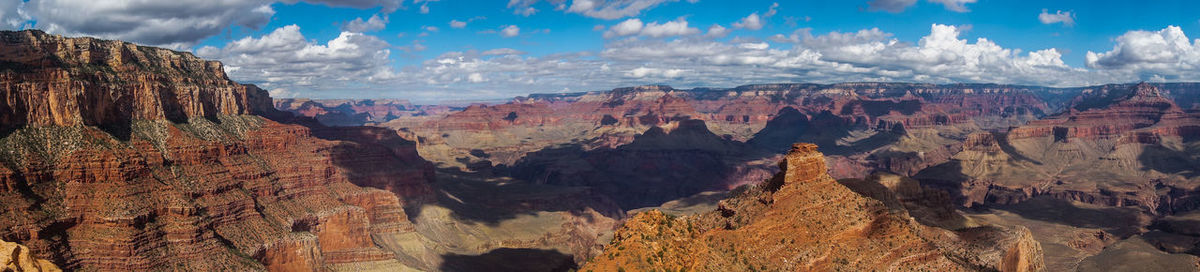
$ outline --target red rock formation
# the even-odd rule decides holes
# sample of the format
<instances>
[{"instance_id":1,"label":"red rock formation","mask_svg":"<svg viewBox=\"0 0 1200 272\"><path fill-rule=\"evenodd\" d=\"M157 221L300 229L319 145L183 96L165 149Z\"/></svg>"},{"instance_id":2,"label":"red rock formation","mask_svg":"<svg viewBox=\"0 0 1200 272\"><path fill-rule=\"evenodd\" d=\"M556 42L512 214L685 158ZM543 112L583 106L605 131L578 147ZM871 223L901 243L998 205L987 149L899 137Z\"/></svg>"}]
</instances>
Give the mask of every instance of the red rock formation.
<instances>
[{"instance_id":1,"label":"red rock formation","mask_svg":"<svg viewBox=\"0 0 1200 272\"><path fill-rule=\"evenodd\" d=\"M1197 169L1194 159L1184 154L1192 153L1187 144L1200 139L1200 113L1184 111L1153 85L1143 83L1121 90L1103 88L1098 91L1086 91L1074 101L1069 111L1015 128L1006 133L977 133L968 137L961 152L948 164L928 169L921 176L947 188L956 188L957 196L966 205L989 203L1013 204L1040 195L1048 195L1060 199L1112 206L1138 206L1151 213L1181 211L1195 207L1194 189L1195 177L1190 174Z\"/></svg>"},{"instance_id":2,"label":"red rock formation","mask_svg":"<svg viewBox=\"0 0 1200 272\"><path fill-rule=\"evenodd\" d=\"M696 216L677 218L655 211L638 214L619 229L613 243L605 247L605 252L583 266L580 270L617 271L621 270L756 271L909 270L968 271L979 269L1005 271L1040 271L1044 269L1040 244L1032 240L1028 230L1003 231L992 228L970 228L955 232L922 225L913 220L904 209L856 193L835 181L825 173L825 162L814 144L797 144L780 165L781 171L770 181L746 190L734 192L732 197L722 201L718 210Z\"/></svg>"},{"instance_id":3,"label":"red rock formation","mask_svg":"<svg viewBox=\"0 0 1200 272\"><path fill-rule=\"evenodd\" d=\"M132 120L185 120L189 118L245 114L270 108L257 108L262 101L251 101L255 88L241 85L227 79L219 62L202 60L190 54L163 49L138 46L128 43L87 38L67 38L45 34L38 31L0 33L0 54L7 66L0 78L4 84L0 92L0 120L9 128L27 124L38 126L52 125L59 126L91 125L98 126L127 125Z\"/></svg>"},{"instance_id":4,"label":"red rock formation","mask_svg":"<svg viewBox=\"0 0 1200 272\"><path fill-rule=\"evenodd\" d=\"M382 129L367 129L368 133L334 134L297 125L280 124L249 113L276 116L264 91L227 80L219 63L199 60L190 54L89 38L66 38L34 31L0 32L0 62L8 65L0 73L0 123L8 130L0 140L0 219L0 237L29 245L37 257L49 259L68 269L89 270L321 270L328 264L393 259L392 252L375 245L370 235L413 230L401 207L402 200L429 198L432 166L418 157L413 146ZM346 140L324 140L321 136Z\"/></svg>"}]
</instances>

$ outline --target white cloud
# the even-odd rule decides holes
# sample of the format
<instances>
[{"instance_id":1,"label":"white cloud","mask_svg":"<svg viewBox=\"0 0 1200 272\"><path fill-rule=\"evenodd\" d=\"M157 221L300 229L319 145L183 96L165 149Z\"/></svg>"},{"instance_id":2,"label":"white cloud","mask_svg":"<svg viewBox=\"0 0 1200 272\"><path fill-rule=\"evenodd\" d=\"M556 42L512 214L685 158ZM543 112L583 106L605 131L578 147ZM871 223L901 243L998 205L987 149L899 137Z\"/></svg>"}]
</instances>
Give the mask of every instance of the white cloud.
<instances>
[{"instance_id":1,"label":"white cloud","mask_svg":"<svg viewBox=\"0 0 1200 272\"><path fill-rule=\"evenodd\" d=\"M638 78L656 77L659 78L677 78L681 76L686 71L681 69L663 69L657 68L639 67L626 72L625 77Z\"/></svg>"},{"instance_id":2,"label":"white cloud","mask_svg":"<svg viewBox=\"0 0 1200 272\"><path fill-rule=\"evenodd\" d=\"M255 29L265 26L275 12L270 5L277 2L292 4L302 1L310 3L363 9L379 7L384 15L402 7L401 0L226 0L219 1L203 0L140 1L114 0L31 0L22 4L20 0L0 0L0 26L13 26L33 23L34 27L50 33L73 36L83 35L179 49L190 48L202 40L219 34L233 26L238 26Z\"/></svg>"},{"instance_id":3,"label":"white cloud","mask_svg":"<svg viewBox=\"0 0 1200 272\"><path fill-rule=\"evenodd\" d=\"M693 27L689 27L687 21L681 18L676 20L660 24L656 22L652 22L646 25L641 31L640 35L652 37L661 37L672 36L689 35L699 33L698 29Z\"/></svg>"},{"instance_id":4,"label":"white cloud","mask_svg":"<svg viewBox=\"0 0 1200 272\"><path fill-rule=\"evenodd\" d=\"M564 0L548 0L546 1L558 9L570 13L574 13L589 17L610 20L636 16L647 10L668 2L675 2L679 0L571 0L569 4ZM542 0L510 0L506 7L514 10L514 14L528 16L538 12L533 6ZM695 0L688 0L689 3L695 3Z\"/></svg>"},{"instance_id":5,"label":"white cloud","mask_svg":"<svg viewBox=\"0 0 1200 272\"><path fill-rule=\"evenodd\" d=\"M763 17L769 18L777 14L777 9L779 6L780 5L776 2L769 7L768 11L764 13Z\"/></svg>"},{"instance_id":6,"label":"white cloud","mask_svg":"<svg viewBox=\"0 0 1200 272\"><path fill-rule=\"evenodd\" d=\"M621 36L634 35L640 32L644 25L641 20L636 18L632 18L621 22L611 27L603 34L605 38L609 38Z\"/></svg>"},{"instance_id":7,"label":"white cloud","mask_svg":"<svg viewBox=\"0 0 1200 272\"><path fill-rule=\"evenodd\" d=\"M342 27L343 31L363 33L361 32L371 32L381 30L385 28L388 21L387 16L381 17L374 15L367 20L365 22L361 17L346 23Z\"/></svg>"},{"instance_id":8,"label":"white cloud","mask_svg":"<svg viewBox=\"0 0 1200 272\"><path fill-rule=\"evenodd\" d=\"M452 94L456 97L495 98L567 90L600 90L624 86L660 83L677 87L724 86L772 82L807 82L824 83L864 81L948 83L967 82L1021 84L1053 86L1079 86L1137 80L1199 80L1200 41L1190 41L1177 27L1155 32L1130 32L1118 39L1113 51L1089 54L1089 70L1067 66L1059 50L1053 48L1028 51L1005 47L987 38L963 39L961 27L934 24L927 35L916 41L903 41L877 28L813 35L808 28L771 38L771 42L749 39L722 41L697 37L673 39L608 39L602 50L534 56L509 48L501 48L484 51L447 52L421 63L393 72L385 64L367 65L360 69L387 76L372 78L379 83L353 88L367 97L380 96L373 92L397 92L416 101L436 101ZM352 69L342 72L315 72L305 76L316 77L311 85L294 84L283 86L281 82L306 82L304 77L282 77L269 89L282 88L307 96L322 82L343 78L368 77L363 75L347 75ZM287 75L308 69L282 69L293 66L280 63L250 67L230 64L235 68L249 67L230 72L237 78L267 78L266 74L250 72L261 69L270 70L272 76ZM644 23L639 27L630 27L626 35L639 35L647 27ZM295 59L267 55L262 60ZM236 58L242 55L226 49L226 56ZM302 37L281 45L305 42ZM383 48L363 45L359 48ZM307 41L307 46L321 46ZM619 29L616 24L607 31Z\"/></svg>"},{"instance_id":9,"label":"white cloud","mask_svg":"<svg viewBox=\"0 0 1200 272\"><path fill-rule=\"evenodd\" d=\"M419 8L419 13L424 14L428 14L430 11L427 4L422 4Z\"/></svg>"},{"instance_id":10,"label":"white cloud","mask_svg":"<svg viewBox=\"0 0 1200 272\"><path fill-rule=\"evenodd\" d=\"M873 11L884 11L894 13L899 13L916 4L918 0L872 0L868 2L868 10ZM968 4L977 2L977 0L928 0L928 2L942 4L948 10L956 12L967 12L971 11L965 6Z\"/></svg>"},{"instance_id":11,"label":"white cloud","mask_svg":"<svg viewBox=\"0 0 1200 272\"><path fill-rule=\"evenodd\" d=\"M639 19L633 18L624 21L615 25L603 34L605 38L610 38L623 36L636 35L658 38L672 36L677 36L697 34L701 31L696 28L688 26L688 22L683 17L676 20L663 23L653 22L645 24Z\"/></svg>"},{"instance_id":12,"label":"white cloud","mask_svg":"<svg viewBox=\"0 0 1200 272\"><path fill-rule=\"evenodd\" d=\"M753 13L737 22L733 23L733 26L737 28L743 28L751 30L760 30L763 26L762 20L757 13Z\"/></svg>"},{"instance_id":13,"label":"white cloud","mask_svg":"<svg viewBox=\"0 0 1200 272\"><path fill-rule=\"evenodd\" d=\"M715 25L710 26L707 31L705 35L705 36L714 38L718 38L726 36L730 31L730 30L718 24L713 24Z\"/></svg>"},{"instance_id":14,"label":"white cloud","mask_svg":"<svg viewBox=\"0 0 1200 272\"><path fill-rule=\"evenodd\" d=\"M929 0L930 2L937 3L944 5L947 10L958 12L967 12L971 11L964 5L977 2L977 0Z\"/></svg>"},{"instance_id":15,"label":"white cloud","mask_svg":"<svg viewBox=\"0 0 1200 272\"><path fill-rule=\"evenodd\" d=\"M169 1L153 4L116 0L33 0L24 4L24 13L30 15L36 22L35 27L51 33L74 36L84 35L129 41L145 44L163 46L178 49L189 47L203 39L220 33L231 26L236 25L255 29L264 26L274 13L267 1L251 0L212 1L206 0L187 0Z\"/></svg>"},{"instance_id":16,"label":"white cloud","mask_svg":"<svg viewBox=\"0 0 1200 272\"><path fill-rule=\"evenodd\" d=\"M501 36L506 38L518 36L520 32L520 28L518 26L514 25L508 25L503 28L500 32Z\"/></svg>"},{"instance_id":17,"label":"white cloud","mask_svg":"<svg viewBox=\"0 0 1200 272\"><path fill-rule=\"evenodd\" d=\"M481 55L485 56L506 55L523 55L527 53L516 49L506 48L499 48L497 49L493 49L482 52Z\"/></svg>"},{"instance_id":18,"label":"white cloud","mask_svg":"<svg viewBox=\"0 0 1200 272\"><path fill-rule=\"evenodd\" d=\"M429 32L438 32L440 29L438 27L434 26L426 26L422 28L422 29Z\"/></svg>"},{"instance_id":19,"label":"white cloud","mask_svg":"<svg viewBox=\"0 0 1200 272\"><path fill-rule=\"evenodd\" d=\"M23 15L20 11L24 3L22 0L0 0L0 30L13 30L21 28L29 19L27 16Z\"/></svg>"},{"instance_id":20,"label":"white cloud","mask_svg":"<svg viewBox=\"0 0 1200 272\"><path fill-rule=\"evenodd\" d=\"M1116 44L1113 49L1107 52L1099 53L1089 51L1085 59L1088 67L1110 73L1110 76L1127 80L1133 79L1145 80L1155 76L1171 79L1183 78L1187 80L1195 80L1200 79L1200 39L1192 41L1186 35L1179 26L1169 26L1159 31L1130 31L1115 39Z\"/></svg>"},{"instance_id":21,"label":"white cloud","mask_svg":"<svg viewBox=\"0 0 1200 272\"><path fill-rule=\"evenodd\" d=\"M477 16L464 20L466 21L462 21L455 19L453 19L448 23L451 28L465 28L468 24L477 20L483 20L487 18L482 16L481 16Z\"/></svg>"},{"instance_id":22,"label":"white cloud","mask_svg":"<svg viewBox=\"0 0 1200 272\"><path fill-rule=\"evenodd\" d=\"M525 8L514 10L514 14L525 16L527 17L535 14L539 11L535 8L531 7L525 7Z\"/></svg>"},{"instance_id":23,"label":"white cloud","mask_svg":"<svg viewBox=\"0 0 1200 272\"><path fill-rule=\"evenodd\" d=\"M297 2L305 2L317 4L322 4L334 7L349 7L361 9L366 9L376 7L381 7L381 12L386 13L391 13L400 8L403 8L403 0L282 0L283 3L293 4ZM217 1L209 1L212 2L219 2Z\"/></svg>"},{"instance_id":24,"label":"white cloud","mask_svg":"<svg viewBox=\"0 0 1200 272\"><path fill-rule=\"evenodd\" d=\"M197 50L197 54L202 57L221 60L232 78L241 82L260 84L266 89L282 88L294 91L298 89L315 89L344 87L355 82L369 82L390 79L396 76L390 66L388 43L376 37L359 33L343 32L336 38L329 41L325 44L318 44L305 38L297 25L288 25L277 29L266 35L257 38L249 37L233 41L220 48L206 46Z\"/></svg>"},{"instance_id":25,"label":"white cloud","mask_svg":"<svg viewBox=\"0 0 1200 272\"><path fill-rule=\"evenodd\" d=\"M479 73L471 73L468 77L468 82L475 83L479 83L484 82L487 80Z\"/></svg>"},{"instance_id":26,"label":"white cloud","mask_svg":"<svg viewBox=\"0 0 1200 272\"><path fill-rule=\"evenodd\" d=\"M917 0L872 0L867 3L868 5L868 9L872 11L884 11L894 13L898 13L903 11L912 5L916 4Z\"/></svg>"},{"instance_id":27,"label":"white cloud","mask_svg":"<svg viewBox=\"0 0 1200 272\"><path fill-rule=\"evenodd\" d=\"M1073 12L1069 11L1065 12L1060 10L1053 14L1049 14L1047 9L1043 9L1041 13L1038 16L1039 21L1043 24L1048 24L1061 23L1067 26L1072 26L1076 23L1074 19L1075 15Z\"/></svg>"}]
</instances>

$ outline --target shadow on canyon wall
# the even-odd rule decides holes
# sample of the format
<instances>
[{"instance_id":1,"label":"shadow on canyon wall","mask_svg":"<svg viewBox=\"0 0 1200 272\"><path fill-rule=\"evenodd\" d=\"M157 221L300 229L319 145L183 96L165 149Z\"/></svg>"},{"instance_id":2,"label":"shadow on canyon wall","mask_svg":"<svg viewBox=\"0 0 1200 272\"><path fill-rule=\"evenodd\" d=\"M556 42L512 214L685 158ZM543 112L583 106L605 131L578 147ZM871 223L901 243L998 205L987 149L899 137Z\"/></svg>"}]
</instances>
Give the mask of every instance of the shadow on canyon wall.
<instances>
[{"instance_id":1,"label":"shadow on canyon wall","mask_svg":"<svg viewBox=\"0 0 1200 272\"><path fill-rule=\"evenodd\" d=\"M442 255L444 262L438 269L442 271L452 272L465 271L522 272L550 272L573 271L579 267L574 261L572 255L563 254L554 250L531 249L521 248L500 248L480 255L464 255L450 254Z\"/></svg>"},{"instance_id":2,"label":"shadow on canyon wall","mask_svg":"<svg viewBox=\"0 0 1200 272\"><path fill-rule=\"evenodd\" d=\"M689 119L680 121L679 126L670 131L654 127L637 136L631 143L614 148L602 148L586 151L581 144L571 144L545 148L528 154L511 167L512 177L536 183L571 186L587 186L611 198L625 210L660 205L665 202L697 194L702 192L728 190L730 185L744 183L744 178L752 179L761 176L754 184L768 177L775 172L773 163L762 167L746 166L747 162L774 155L743 143L726 139L712 133L701 120Z\"/></svg>"},{"instance_id":3,"label":"shadow on canyon wall","mask_svg":"<svg viewBox=\"0 0 1200 272\"><path fill-rule=\"evenodd\" d=\"M784 107L777 113L776 117L766 123L764 128L754 135L746 144L781 154L787 151L794 142L805 142L817 144L820 151L827 156L839 155L844 156L866 152L895 143L904 135L903 127L899 127L891 131L878 131L869 136L850 143L838 142L851 137L854 131L866 132L872 128L864 119L850 119L838 116L828 111L823 111L809 116L791 107Z\"/></svg>"},{"instance_id":4,"label":"shadow on canyon wall","mask_svg":"<svg viewBox=\"0 0 1200 272\"><path fill-rule=\"evenodd\" d=\"M1132 207L1082 207L1069 201L1046 196L1040 196L1013 205L997 205L991 208L1012 212L1028 219L1062 224L1082 228L1097 228L1120 237L1126 237L1139 233L1143 223L1139 221L1142 212Z\"/></svg>"}]
</instances>

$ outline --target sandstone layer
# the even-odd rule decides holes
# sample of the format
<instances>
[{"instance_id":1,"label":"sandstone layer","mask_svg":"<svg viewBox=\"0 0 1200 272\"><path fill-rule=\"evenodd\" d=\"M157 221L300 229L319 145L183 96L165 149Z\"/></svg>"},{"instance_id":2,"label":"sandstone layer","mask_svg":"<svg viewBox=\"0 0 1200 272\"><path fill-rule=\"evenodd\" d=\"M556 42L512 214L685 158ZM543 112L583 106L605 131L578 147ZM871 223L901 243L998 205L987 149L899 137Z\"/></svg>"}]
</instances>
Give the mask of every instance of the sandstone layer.
<instances>
[{"instance_id":1,"label":"sandstone layer","mask_svg":"<svg viewBox=\"0 0 1200 272\"><path fill-rule=\"evenodd\" d=\"M995 226L967 227L952 231L920 224L902 207L889 205L877 199L861 195L834 180L827 173L823 155L812 144L796 144L780 165L781 172L767 182L735 192L714 211L694 216L674 217L655 211L638 214L624 225L602 254L583 266L580 270L611 271L627 270L757 271L902 270L971 271L980 269L1006 271L1042 271L1041 246L1023 229L1001 229ZM884 195L917 193L909 189L893 186Z\"/></svg>"},{"instance_id":2,"label":"sandstone layer","mask_svg":"<svg viewBox=\"0 0 1200 272\"><path fill-rule=\"evenodd\" d=\"M285 115L271 109L271 100L264 90L230 81L218 62L200 60L191 54L90 38L68 38L32 31L0 32L0 96L0 124L5 130L0 142L0 228L0 238L25 244L35 256L71 270L275 270L279 271L322 270L341 264L394 260L394 252L373 242L373 236L415 231L401 205L431 197L432 165L417 156L413 144L377 128L333 132L267 120Z\"/></svg>"},{"instance_id":3,"label":"sandstone layer","mask_svg":"<svg viewBox=\"0 0 1200 272\"><path fill-rule=\"evenodd\" d=\"M56 271L63 271L48 260L38 259L33 255L27 247L19 244L0 240L0 265L0 270L7 271L51 272Z\"/></svg>"},{"instance_id":4,"label":"sandstone layer","mask_svg":"<svg viewBox=\"0 0 1200 272\"><path fill-rule=\"evenodd\" d=\"M1003 132L987 132L970 135L963 148L947 163L926 169L917 177L956 193L956 198L967 206L985 203L1013 204L1041 195L1109 206L1136 206L1148 212L1168 214L1196 209L1199 203L1194 193L1200 182L1196 173L1200 172L1200 158L1195 156L1200 146L1200 112L1184 110L1164 95L1161 90L1151 84L1141 84L1125 89L1100 89L1087 92L1074 100L1074 106L1064 113L1046 118Z\"/></svg>"}]
</instances>

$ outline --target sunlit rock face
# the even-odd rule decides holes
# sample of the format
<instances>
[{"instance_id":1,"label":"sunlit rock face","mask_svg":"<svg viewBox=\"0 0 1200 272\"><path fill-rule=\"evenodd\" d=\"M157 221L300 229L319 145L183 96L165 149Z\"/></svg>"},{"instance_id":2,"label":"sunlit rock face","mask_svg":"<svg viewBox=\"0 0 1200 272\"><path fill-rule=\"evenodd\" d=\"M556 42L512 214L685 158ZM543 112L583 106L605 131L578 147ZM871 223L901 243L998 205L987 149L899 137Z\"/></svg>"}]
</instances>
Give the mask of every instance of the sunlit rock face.
<instances>
[{"instance_id":1,"label":"sunlit rock face","mask_svg":"<svg viewBox=\"0 0 1200 272\"><path fill-rule=\"evenodd\" d=\"M0 144L0 204L0 238L25 244L33 255L72 270L276 270L280 271L319 270L339 264L394 260L394 252L373 242L371 237L415 231L401 205L431 198L432 165L417 156L414 144L383 128L364 128L335 131L275 122L263 117L282 119L287 116L272 109L270 97L262 90L228 80L218 62L204 61L186 53L89 38L65 38L36 31L0 32L0 96L0 124L4 129Z\"/></svg>"},{"instance_id":2,"label":"sunlit rock face","mask_svg":"<svg viewBox=\"0 0 1200 272\"><path fill-rule=\"evenodd\" d=\"M827 174L823 155L811 144L795 144L780 164L781 171L769 181L734 193L731 197L723 200L716 211L685 217L670 216L657 211L644 212L627 221L601 255L595 257L581 268L603 271L626 270L650 270L727 271L731 269L771 271L846 270L909 270L970 271L982 268L1003 271L1039 271L1044 269L1041 248L1026 229L959 226L954 230L923 225L906 210L923 207L912 197L918 197L920 188L900 186L885 179L877 179L849 187L834 180ZM961 217L952 209L941 209L949 214L934 215L924 208L922 218ZM879 190L866 189L872 184ZM902 200L912 205L899 205Z\"/></svg>"}]
</instances>

